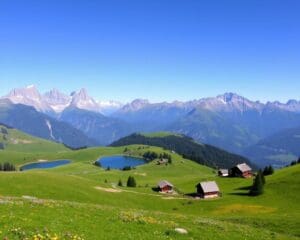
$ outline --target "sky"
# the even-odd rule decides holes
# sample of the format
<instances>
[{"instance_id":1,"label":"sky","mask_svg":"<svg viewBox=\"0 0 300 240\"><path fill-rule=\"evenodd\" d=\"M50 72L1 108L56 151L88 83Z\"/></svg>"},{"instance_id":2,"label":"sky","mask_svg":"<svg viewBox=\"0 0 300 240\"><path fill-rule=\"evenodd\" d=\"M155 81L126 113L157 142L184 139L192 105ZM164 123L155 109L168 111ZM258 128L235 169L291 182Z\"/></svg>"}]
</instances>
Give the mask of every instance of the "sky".
<instances>
[{"instance_id":1,"label":"sky","mask_svg":"<svg viewBox=\"0 0 300 240\"><path fill-rule=\"evenodd\" d=\"M296 0L140 0L111 0L107 1L95 0L0 0L0 96L15 88L35 84L42 92L52 88L57 88L68 93L84 86L92 96L100 100L112 99L124 102L137 98L146 98L153 102L198 99L203 97L214 96L227 92L234 92L254 100L266 101L300 99L300 1Z\"/></svg>"}]
</instances>

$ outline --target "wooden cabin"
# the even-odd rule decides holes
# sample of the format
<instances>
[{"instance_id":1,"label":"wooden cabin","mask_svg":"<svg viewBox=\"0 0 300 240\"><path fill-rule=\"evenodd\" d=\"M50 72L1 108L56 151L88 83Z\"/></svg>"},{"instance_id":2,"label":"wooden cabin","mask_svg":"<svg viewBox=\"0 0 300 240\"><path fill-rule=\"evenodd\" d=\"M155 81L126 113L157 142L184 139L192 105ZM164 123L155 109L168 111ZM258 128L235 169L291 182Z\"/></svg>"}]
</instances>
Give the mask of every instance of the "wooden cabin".
<instances>
[{"instance_id":1,"label":"wooden cabin","mask_svg":"<svg viewBox=\"0 0 300 240\"><path fill-rule=\"evenodd\" d=\"M164 165L168 163L168 159L164 159L162 158L157 161L157 165Z\"/></svg>"},{"instance_id":2,"label":"wooden cabin","mask_svg":"<svg viewBox=\"0 0 300 240\"><path fill-rule=\"evenodd\" d=\"M158 187L159 191L165 193L169 193L173 192L173 190L174 186L169 182L165 180L163 180L158 183Z\"/></svg>"},{"instance_id":3,"label":"wooden cabin","mask_svg":"<svg viewBox=\"0 0 300 240\"><path fill-rule=\"evenodd\" d=\"M220 191L218 186L216 182L214 181L208 181L206 182L200 182L200 183L196 185L197 191L197 195L201 197L202 198L206 198L204 199L211 198L215 198L220 196Z\"/></svg>"},{"instance_id":4,"label":"wooden cabin","mask_svg":"<svg viewBox=\"0 0 300 240\"><path fill-rule=\"evenodd\" d=\"M218 175L224 177L228 177L229 175L229 170L227 169L219 169L218 171Z\"/></svg>"},{"instance_id":5,"label":"wooden cabin","mask_svg":"<svg viewBox=\"0 0 300 240\"><path fill-rule=\"evenodd\" d=\"M238 177L249 178L253 176L252 170L250 166L245 163L241 163L243 164L239 164L235 166L235 167L231 169L231 173L230 175L234 177Z\"/></svg>"}]
</instances>

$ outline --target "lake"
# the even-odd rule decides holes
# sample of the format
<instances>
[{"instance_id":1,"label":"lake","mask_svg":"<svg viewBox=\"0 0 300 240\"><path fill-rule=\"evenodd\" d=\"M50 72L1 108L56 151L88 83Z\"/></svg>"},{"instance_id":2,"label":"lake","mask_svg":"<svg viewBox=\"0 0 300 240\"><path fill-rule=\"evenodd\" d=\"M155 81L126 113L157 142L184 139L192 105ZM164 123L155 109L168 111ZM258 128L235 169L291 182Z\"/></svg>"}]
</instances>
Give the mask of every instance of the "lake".
<instances>
[{"instance_id":1,"label":"lake","mask_svg":"<svg viewBox=\"0 0 300 240\"><path fill-rule=\"evenodd\" d=\"M109 156L105 157L102 157L95 162L101 163L100 164L102 168L107 168L109 168L107 167L114 169L122 169L125 167L133 167L145 164L146 163L148 162L143 159L127 156Z\"/></svg>"},{"instance_id":2,"label":"lake","mask_svg":"<svg viewBox=\"0 0 300 240\"><path fill-rule=\"evenodd\" d=\"M34 169L45 169L52 168L60 166L67 164L68 164L72 161L69 160L63 159L62 160L48 161L39 162L31 163L24 165L19 169L22 171L24 171Z\"/></svg>"}]
</instances>

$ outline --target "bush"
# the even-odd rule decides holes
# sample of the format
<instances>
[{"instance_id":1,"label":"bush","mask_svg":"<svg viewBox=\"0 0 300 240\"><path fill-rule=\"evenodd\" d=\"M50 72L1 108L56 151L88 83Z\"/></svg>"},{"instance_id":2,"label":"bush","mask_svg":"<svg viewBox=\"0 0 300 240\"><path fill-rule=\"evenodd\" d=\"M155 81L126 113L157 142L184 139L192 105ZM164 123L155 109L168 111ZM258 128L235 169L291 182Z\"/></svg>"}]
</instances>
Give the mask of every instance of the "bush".
<instances>
[{"instance_id":1,"label":"bush","mask_svg":"<svg viewBox=\"0 0 300 240\"><path fill-rule=\"evenodd\" d=\"M94 164L96 166L101 167L101 165L100 161L95 161Z\"/></svg>"},{"instance_id":2,"label":"bush","mask_svg":"<svg viewBox=\"0 0 300 240\"><path fill-rule=\"evenodd\" d=\"M136 187L137 183L136 185L136 181L134 177L130 176L129 175L127 182L127 187Z\"/></svg>"},{"instance_id":3,"label":"bush","mask_svg":"<svg viewBox=\"0 0 300 240\"><path fill-rule=\"evenodd\" d=\"M0 143L0 150L4 150L5 147L4 143Z\"/></svg>"},{"instance_id":4,"label":"bush","mask_svg":"<svg viewBox=\"0 0 300 240\"><path fill-rule=\"evenodd\" d=\"M124 166L122 170L124 171L128 171L132 169L130 166L125 166L125 168Z\"/></svg>"}]
</instances>

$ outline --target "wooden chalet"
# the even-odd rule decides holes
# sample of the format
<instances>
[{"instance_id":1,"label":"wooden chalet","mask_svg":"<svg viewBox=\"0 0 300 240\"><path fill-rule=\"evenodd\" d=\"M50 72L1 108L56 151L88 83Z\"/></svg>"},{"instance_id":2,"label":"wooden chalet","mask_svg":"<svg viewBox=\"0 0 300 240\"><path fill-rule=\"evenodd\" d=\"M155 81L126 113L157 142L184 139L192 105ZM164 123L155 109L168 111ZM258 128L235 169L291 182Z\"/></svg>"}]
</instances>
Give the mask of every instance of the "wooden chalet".
<instances>
[{"instance_id":1,"label":"wooden chalet","mask_svg":"<svg viewBox=\"0 0 300 240\"><path fill-rule=\"evenodd\" d=\"M236 166L231 169L231 173L230 175L234 177L238 177L249 178L253 176L252 170L250 166L245 163L241 163L243 164L237 164Z\"/></svg>"},{"instance_id":2,"label":"wooden chalet","mask_svg":"<svg viewBox=\"0 0 300 240\"><path fill-rule=\"evenodd\" d=\"M157 165L164 165L168 163L168 159L164 159L162 158L157 161Z\"/></svg>"},{"instance_id":3,"label":"wooden chalet","mask_svg":"<svg viewBox=\"0 0 300 240\"><path fill-rule=\"evenodd\" d=\"M163 180L158 183L158 187L159 191L165 193L169 193L173 192L173 190L174 186L169 182L165 180Z\"/></svg>"},{"instance_id":4,"label":"wooden chalet","mask_svg":"<svg viewBox=\"0 0 300 240\"><path fill-rule=\"evenodd\" d=\"M218 175L224 177L228 177L229 175L229 170L227 169L219 169L218 171Z\"/></svg>"},{"instance_id":5,"label":"wooden chalet","mask_svg":"<svg viewBox=\"0 0 300 240\"><path fill-rule=\"evenodd\" d=\"M201 197L202 198L206 198L204 199L211 198L215 198L220 196L220 191L218 186L216 182L214 181L208 181L206 182L200 182L200 183L196 185L197 191L197 195Z\"/></svg>"}]
</instances>

